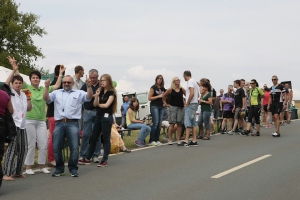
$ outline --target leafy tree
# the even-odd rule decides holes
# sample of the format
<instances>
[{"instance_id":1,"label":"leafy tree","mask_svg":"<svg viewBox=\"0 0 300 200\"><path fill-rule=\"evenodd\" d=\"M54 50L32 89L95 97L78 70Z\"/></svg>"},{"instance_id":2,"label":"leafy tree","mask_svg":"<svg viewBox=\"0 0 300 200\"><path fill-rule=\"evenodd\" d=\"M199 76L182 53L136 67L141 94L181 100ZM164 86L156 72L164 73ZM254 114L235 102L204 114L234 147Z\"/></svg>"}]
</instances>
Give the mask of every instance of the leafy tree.
<instances>
[{"instance_id":1,"label":"leafy tree","mask_svg":"<svg viewBox=\"0 0 300 200\"><path fill-rule=\"evenodd\" d=\"M18 11L19 4L18 6L14 0L0 0L0 66L11 67L6 57L9 55L15 58L19 64L19 72L28 75L31 71L36 70L40 71L44 75L49 73L41 67L40 69L33 63L39 58L43 58L45 57L42 53L40 48L34 45L32 37L37 36L41 37L46 34L47 34L44 28L40 28L37 24L40 17L32 13L23 13Z\"/></svg>"}]
</instances>

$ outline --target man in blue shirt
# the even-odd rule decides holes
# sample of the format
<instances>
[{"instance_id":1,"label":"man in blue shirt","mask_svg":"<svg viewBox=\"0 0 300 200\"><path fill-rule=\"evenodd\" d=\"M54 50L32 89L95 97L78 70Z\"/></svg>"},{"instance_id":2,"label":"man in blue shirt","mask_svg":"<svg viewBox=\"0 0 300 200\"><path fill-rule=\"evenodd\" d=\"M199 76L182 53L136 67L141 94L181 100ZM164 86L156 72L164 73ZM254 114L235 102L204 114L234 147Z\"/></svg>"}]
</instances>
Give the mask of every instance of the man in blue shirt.
<instances>
[{"instance_id":1,"label":"man in blue shirt","mask_svg":"<svg viewBox=\"0 0 300 200\"><path fill-rule=\"evenodd\" d=\"M130 103L129 99L127 95L126 95L122 98L124 98L124 101L121 107L122 121L122 127L127 127L126 124L126 114L129 107ZM128 135L126 136L130 136L131 135L131 131L128 131Z\"/></svg>"},{"instance_id":2,"label":"man in blue shirt","mask_svg":"<svg viewBox=\"0 0 300 200\"><path fill-rule=\"evenodd\" d=\"M56 125L55 129L53 133L53 141L54 155L56 163L56 167L55 172L51 175L54 177L58 177L64 174L64 163L62 155L62 151L64 144L65 138L67 137L70 150L71 151L68 166L70 172L72 177L78 177L77 170L79 142L79 120L81 117L81 113L82 103L90 101L93 97L93 92L91 87L91 83L90 79L86 79L87 88L87 92L80 90L73 90L72 87L74 85L74 81L72 77L68 75L63 80L63 89L56 90L49 94L49 88L50 82L49 80L45 81L45 88L43 96L44 100L48 103L54 102L54 118L56 121Z\"/></svg>"}]
</instances>

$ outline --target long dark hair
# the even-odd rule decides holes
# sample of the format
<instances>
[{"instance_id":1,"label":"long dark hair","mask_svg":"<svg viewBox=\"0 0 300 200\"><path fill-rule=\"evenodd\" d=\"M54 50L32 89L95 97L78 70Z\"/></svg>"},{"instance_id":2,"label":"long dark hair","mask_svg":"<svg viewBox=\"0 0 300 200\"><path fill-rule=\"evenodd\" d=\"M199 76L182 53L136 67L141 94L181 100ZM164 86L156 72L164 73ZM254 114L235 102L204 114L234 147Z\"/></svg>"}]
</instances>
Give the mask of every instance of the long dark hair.
<instances>
[{"instance_id":1,"label":"long dark hair","mask_svg":"<svg viewBox=\"0 0 300 200\"><path fill-rule=\"evenodd\" d=\"M157 75L155 79L155 85L161 88L164 88L164 79L162 75ZM160 85L157 85L157 80L160 78L162 78L162 81Z\"/></svg>"},{"instance_id":2,"label":"long dark hair","mask_svg":"<svg viewBox=\"0 0 300 200\"><path fill-rule=\"evenodd\" d=\"M129 108L135 112L139 111L139 102L137 98L133 97L130 102ZM138 104L136 108L135 109L133 104L134 102L138 102Z\"/></svg>"},{"instance_id":3,"label":"long dark hair","mask_svg":"<svg viewBox=\"0 0 300 200\"><path fill-rule=\"evenodd\" d=\"M112 103L112 110L114 114L117 110L117 100L116 95L117 93L115 87L113 86L113 82L111 76L108 74L103 74L102 76L101 74L100 81L103 76L106 80L107 86L107 90L109 91L113 91L114 93L114 99ZM103 90L104 92L104 88L102 86L100 89L101 92Z\"/></svg>"}]
</instances>

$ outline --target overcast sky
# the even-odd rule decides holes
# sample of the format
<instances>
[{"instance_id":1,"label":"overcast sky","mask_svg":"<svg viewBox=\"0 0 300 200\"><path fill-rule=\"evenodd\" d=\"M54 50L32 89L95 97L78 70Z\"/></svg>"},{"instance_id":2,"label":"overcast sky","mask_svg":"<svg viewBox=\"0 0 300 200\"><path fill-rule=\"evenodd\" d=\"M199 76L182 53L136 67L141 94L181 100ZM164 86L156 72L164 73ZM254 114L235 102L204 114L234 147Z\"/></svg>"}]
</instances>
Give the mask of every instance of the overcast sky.
<instances>
[{"instance_id":1,"label":"overcast sky","mask_svg":"<svg viewBox=\"0 0 300 200\"><path fill-rule=\"evenodd\" d=\"M204 77L209 78L215 89L225 88L235 80L243 78L249 81L255 77L261 85L267 83L270 87L272 74L278 75L280 81L291 80L295 99L300 99L300 83L299 79L300 69L300 38L300 0L233 0L221 1L187 0L183 1L173 0L122 0L118 1L112 0L99 1L91 0L80 1L74 0L53 0L49 1L33 0L19 1L21 11L34 13L40 16L39 25L45 28L48 34L42 38L34 38L35 42L42 50L47 58L38 60L38 65L48 69L52 72L56 64L65 64L67 68L67 74L73 75L75 65L82 65L86 73L93 68L97 69L100 74L109 73L116 82L118 91L135 91L139 92L148 91L158 74L163 74L165 81L165 87L169 87L173 76L182 77L183 71L190 70L194 79L199 80ZM182 79L182 86L186 85Z\"/></svg>"}]
</instances>

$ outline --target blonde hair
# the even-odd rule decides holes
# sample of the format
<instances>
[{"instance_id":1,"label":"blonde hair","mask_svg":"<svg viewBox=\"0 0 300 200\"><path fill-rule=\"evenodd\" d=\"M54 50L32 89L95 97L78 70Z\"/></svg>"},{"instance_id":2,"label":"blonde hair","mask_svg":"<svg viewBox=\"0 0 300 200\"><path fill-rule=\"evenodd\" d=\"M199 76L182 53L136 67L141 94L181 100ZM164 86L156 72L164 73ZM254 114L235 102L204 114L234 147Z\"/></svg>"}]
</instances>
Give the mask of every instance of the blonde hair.
<instances>
[{"instance_id":1,"label":"blonde hair","mask_svg":"<svg viewBox=\"0 0 300 200\"><path fill-rule=\"evenodd\" d=\"M176 88L175 81L179 79L178 77L173 77L172 80L170 88L172 88L174 91ZM179 83L179 88L182 88L180 84Z\"/></svg>"}]
</instances>

